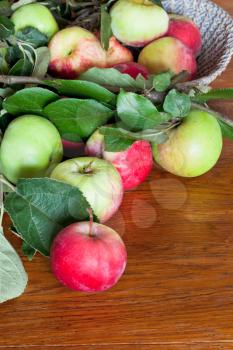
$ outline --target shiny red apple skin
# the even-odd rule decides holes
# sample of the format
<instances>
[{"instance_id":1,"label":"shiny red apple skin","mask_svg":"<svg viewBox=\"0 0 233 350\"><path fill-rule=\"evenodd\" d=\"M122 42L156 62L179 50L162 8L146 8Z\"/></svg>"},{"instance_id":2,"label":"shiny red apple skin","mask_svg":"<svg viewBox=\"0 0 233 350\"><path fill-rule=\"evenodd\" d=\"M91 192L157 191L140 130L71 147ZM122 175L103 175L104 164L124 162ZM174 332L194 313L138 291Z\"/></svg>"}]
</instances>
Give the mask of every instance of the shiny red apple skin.
<instances>
[{"instance_id":1,"label":"shiny red apple skin","mask_svg":"<svg viewBox=\"0 0 233 350\"><path fill-rule=\"evenodd\" d=\"M196 24L190 19L187 17L176 15L171 15L170 18L170 22L168 31L165 36L168 36L173 37L179 40L193 51L193 53L197 56L200 52L202 45L202 36L200 31Z\"/></svg>"},{"instance_id":2,"label":"shiny red apple skin","mask_svg":"<svg viewBox=\"0 0 233 350\"><path fill-rule=\"evenodd\" d=\"M150 173L153 167L153 157L151 145L148 141L140 140L133 143L127 150L119 152L111 152L103 151L103 158L111 162L117 169L121 176L124 190L130 190L136 187L143 182L144 182Z\"/></svg>"},{"instance_id":3,"label":"shiny red apple skin","mask_svg":"<svg viewBox=\"0 0 233 350\"><path fill-rule=\"evenodd\" d=\"M112 68L114 68L118 70L123 74L127 74L131 76L134 80L135 79L139 76L137 75L141 75L146 79L150 78L149 77L149 72L147 68L140 64L135 62L128 62L130 63L125 63L116 65Z\"/></svg>"},{"instance_id":4,"label":"shiny red apple skin","mask_svg":"<svg viewBox=\"0 0 233 350\"><path fill-rule=\"evenodd\" d=\"M56 237L52 245L51 252L51 264L52 270L57 279L64 285L69 288L76 291L91 292L101 292L107 290L116 284L124 272L126 266L127 254L125 246L120 236L112 229L104 225L93 223L90 236L90 222L80 222L71 225L63 229Z\"/></svg>"}]
</instances>

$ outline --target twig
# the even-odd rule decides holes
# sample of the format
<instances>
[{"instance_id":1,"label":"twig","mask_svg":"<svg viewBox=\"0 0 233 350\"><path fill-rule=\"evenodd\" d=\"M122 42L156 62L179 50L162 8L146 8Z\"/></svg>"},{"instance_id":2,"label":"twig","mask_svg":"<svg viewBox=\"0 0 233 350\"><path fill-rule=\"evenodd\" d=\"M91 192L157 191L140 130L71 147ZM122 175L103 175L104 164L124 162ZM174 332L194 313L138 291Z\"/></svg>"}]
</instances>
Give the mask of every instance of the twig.
<instances>
[{"instance_id":1,"label":"twig","mask_svg":"<svg viewBox=\"0 0 233 350\"><path fill-rule=\"evenodd\" d=\"M204 106L197 103L192 102L191 106L193 107L191 108L195 108L211 114L215 116L216 118L225 123L233 127L233 120L227 116L220 113L209 108Z\"/></svg>"}]
</instances>

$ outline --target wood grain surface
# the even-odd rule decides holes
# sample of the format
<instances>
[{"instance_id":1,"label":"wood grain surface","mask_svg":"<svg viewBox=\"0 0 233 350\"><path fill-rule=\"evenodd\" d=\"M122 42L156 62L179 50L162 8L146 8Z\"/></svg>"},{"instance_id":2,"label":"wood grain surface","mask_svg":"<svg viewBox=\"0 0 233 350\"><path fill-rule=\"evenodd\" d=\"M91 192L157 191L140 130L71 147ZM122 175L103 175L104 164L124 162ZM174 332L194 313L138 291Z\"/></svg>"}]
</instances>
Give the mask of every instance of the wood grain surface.
<instances>
[{"instance_id":1,"label":"wood grain surface","mask_svg":"<svg viewBox=\"0 0 233 350\"><path fill-rule=\"evenodd\" d=\"M31 263L24 259L25 267L29 275L29 284L25 294L17 299L0 305L0 349L32 349L37 350L56 349L103 350L224 350L233 349L233 157L233 143L225 141L222 155L218 164L212 171L201 177L193 179L178 178L155 168L149 179L136 190L126 193L120 212L108 223L122 235L128 249L128 263L125 275L113 289L105 293L91 295L69 291L58 283L50 272L49 259L38 256ZM233 61L227 70L213 85L217 86L233 86ZM214 103L215 108L223 111L233 118L233 103ZM233 0L214 0L220 5L233 14ZM19 251L20 241L8 231L8 237ZM9 227L9 221L5 218L5 226Z\"/></svg>"}]
</instances>

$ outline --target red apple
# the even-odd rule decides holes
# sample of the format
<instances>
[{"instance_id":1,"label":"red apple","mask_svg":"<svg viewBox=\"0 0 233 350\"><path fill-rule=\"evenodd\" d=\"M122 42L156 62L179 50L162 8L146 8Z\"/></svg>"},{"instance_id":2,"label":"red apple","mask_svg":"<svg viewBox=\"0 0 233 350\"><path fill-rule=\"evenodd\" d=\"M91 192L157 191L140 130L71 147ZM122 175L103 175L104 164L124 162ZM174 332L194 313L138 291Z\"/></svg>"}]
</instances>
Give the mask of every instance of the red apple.
<instances>
[{"instance_id":1,"label":"red apple","mask_svg":"<svg viewBox=\"0 0 233 350\"><path fill-rule=\"evenodd\" d=\"M55 34L48 46L50 51L51 56L49 68L51 73L53 75L65 78L76 78L81 73L92 67L98 67L102 68L106 66L106 53L96 36L90 32L80 27L74 26L76 27L69 27L62 30Z\"/></svg>"},{"instance_id":2,"label":"red apple","mask_svg":"<svg viewBox=\"0 0 233 350\"><path fill-rule=\"evenodd\" d=\"M80 222L71 225L63 229L56 237L52 245L51 252L51 262L52 270L57 279L64 285L73 290L87 292L95 292L104 291L116 284L124 272L127 260L127 254L125 246L120 236L112 229L104 225L88 222Z\"/></svg>"},{"instance_id":3,"label":"red apple","mask_svg":"<svg viewBox=\"0 0 233 350\"><path fill-rule=\"evenodd\" d=\"M195 23L190 19L187 17L176 15L171 15L170 18L170 23L168 31L165 35L178 39L191 49L195 55L198 55L201 49L202 43L202 37L199 29Z\"/></svg>"},{"instance_id":4,"label":"red apple","mask_svg":"<svg viewBox=\"0 0 233 350\"><path fill-rule=\"evenodd\" d=\"M117 64L131 62L133 61L133 56L130 50L118 42L114 36L110 38L109 43L109 47L106 54L106 67L111 67Z\"/></svg>"},{"instance_id":5,"label":"red apple","mask_svg":"<svg viewBox=\"0 0 233 350\"><path fill-rule=\"evenodd\" d=\"M138 75L142 75L145 79L148 79L149 75L149 72L147 68L138 63L132 62L128 62L130 63L125 63L116 65L112 68L114 68L120 71L121 73L130 75L133 79L136 79Z\"/></svg>"},{"instance_id":6,"label":"red apple","mask_svg":"<svg viewBox=\"0 0 233 350\"><path fill-rule=\"evenodd\" d=\"M112 163L121 175L124 190L128 190L132 189L136 187L145 180L150 173L152 169L153 165L153 156L151 147L149 142L141 140L139 141L135 141L127 150L119 152L108 152L104 150L104 136L97 130L89 139L86 145L85 152L88 156L97 157L102 157Z\"/></svg>"}]
</instances>

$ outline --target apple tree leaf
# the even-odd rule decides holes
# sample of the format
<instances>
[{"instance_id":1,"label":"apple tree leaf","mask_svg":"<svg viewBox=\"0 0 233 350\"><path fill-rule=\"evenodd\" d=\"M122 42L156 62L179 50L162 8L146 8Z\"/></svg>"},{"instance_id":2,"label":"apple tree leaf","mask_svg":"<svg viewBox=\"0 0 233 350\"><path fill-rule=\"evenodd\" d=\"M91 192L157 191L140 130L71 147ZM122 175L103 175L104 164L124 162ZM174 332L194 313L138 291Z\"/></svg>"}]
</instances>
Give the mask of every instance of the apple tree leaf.
<instances>
[{"instance_id":1,"label":"apple tree leaf","mask_svg":"<svg viewBox=\"0 0 233 350\"><path fill-rule=\"evenodd\" d=\"M47 45L49 39L48 38L45 34L41 33L38 29L31 27L27 27L17 32L16 37L19 40L23 42L25 42L31 45L35 48L36 48Z\"/></svg>"},{"instance_id":2,"label":"apple tree leaf","mask_svg":"<svg viewBox=\"0 0 233 350\"><path fill-rule=\"evenodd\" d=\"M101 5L101 24L100 33L101 43L104 49L107 50L108 50L109 46L109 41L112 35L111 22L111 17L109 13L106 8L106 5Z\"/></svg>"},{"instance_id":3,"label":"apple tree leaf","mask_svg":"<svg viewBox=\"0 0 233 350\"><path fill-rule=\"evenodd\" d=\"M121 128L107 127L100 127L100 133L104 135L105 150L111 152L117 152L125 150L132 145L132 143L138 140L144 140L155 143L159 144L164 142L168 139L167 133L160 129L152 129L144 130L140 132L132 132Z\"/></svg>"},{"instance_id":4,"label":"apple tree leaf","mask_svg":"<svg viewBox=\"0 0 233 350\"><path fill-rule=\"evenodd\" d=\"M228 124L222 120L217 119L219 120L218 121L220 125L223 137L228 139L233 140L233 126Z\"/></svg>"},{"instance_id":5,"label":"apple tree leaf","mask_svg":"<svg viewBox=\"0 0 233 350\"><path fill-rule=\"evenodd\" d=\"M36 178L34 179L20 179L17 184L16 191L8 194L4 202L4 206L10 217L17 232L28 245L38 251L42 254L48 256L50 252L50 247L53 239L60 230L66 226L74 222L88 220L89 216L87 209L91 207L79 189L70 185L48 178Z\"/></svg>"},{"instance_id":6,"label":"apple tree leaf","mask_svg":"<svg viewBox=\"0 0 233 350\"><path fill-rule=\"evenodd\" d=\"M132 130L138 130L151 129L162 123L167 121L171 119L171 115L164 113L159 112L150 100L138 94L121 90L120 94L118 95L117 104L117 112L120 119Z\"/></svg>"},{"instance_id":7,"label":"apple tree leaf","mask_svg":"<svg viewBox=\"0 0 233 350\"><path fill-rule=\"evenodd\" d=\"M190 111L191 107L191 100L189 96L183 93L178 92L176 89L172 89L167 95L164 101L163 107L165 112L171 114L173 118L182 118L186 116L187 116Z\"/></svg>"},{"instance_id":8,"label":"apple tree leaf","mask_svg":"<svg viewBox=\"0 0 233 350\"><path fill-rule=\"evenodd\" d=\"M108 86L122 88L137 89L142 90L146 88L152 88L152 82L150 79L146 80L142 75L138 75L136 79L133 79L130 75L121 73L117 69L111 68L92 68L83 73L79 77L79 79L94 82L98 84Z\"/></svg>"},{"instance_id":9,"label":"apple tree leaf","mask_svg":"<svg viewBox=\"0 0 233 350\"><path fill-rule=\"evenodd\" d=\"M35 56L36 54L34 67L33 69L32 76L36 77L40 79L44 78L48 70L48 68L50 60L50 52L48 48L49 47L40 47L35 50Z\"/></svg>"},{"instance_id":10,"label":"apple tree leaf","mask_svg":"<svg viewBox=\"0 0 233 350\"><path fill-rule=\"evenodd\" d=\"M32 87L30 88L26 88L18 91L13 95L7 98L3 103L3 107L7 112L16 116L27 114L32 114L43 115L43 108L48 104L58 99L58 95L51 91L43 88L37 87Z\"/></svg>"},{"instance_id":11,"label":"apple tree leaf","mask_svg":"<svg viewBox=\"0 0 233 350\"><path fill-rule=\"evenodd\" d=\"M209 91L206 93L198 93L194 96L192 97L192 101L199 103L205 103L211 100L233 100L233 88L221 88L219 89L213 89Z\"/></svg>"},{"instance_id":12,"label":"apple tree leaf","mask_svg":"<svg viewBox=\"0 0 233 350\"><path fill-rule=\"evenodd\" d=\"M27 243L24 240L21 247L22 252L24 256L27 256L28 260L31 261L32 261L37 251L33 248Z\"/></svg>"},{"instance_id":13,"label":"apple tree leaf","mask_svg":"<svg viewBox=\"0 0 233 350\"><path fill-rule=\"evenodd\" d=\"M101 102L115 104L116 98L115 94L114 94L105 88L95 83L88 81L76 80L53 79L55 80L43 80L46 85L56 89L60 94L69 97L80 97L91 98Z\"/></svg>"},{"instance_id":14,"label":"apple tree leaf","mask_svg":"<svg viewBox=\"0 0 233 350\"><path fill-rule=\"evenodd\" d=\"M104 125L111 118L113 114L112 110L106 107L100 103L94 100L86 100L70 98L62 99L52 103L45 107L44 111L44 115L56 126L62 136L67 140L76 141L80 141L84 138L88 137L100 126Z\"/></svg>"},{"instance_id":15,"label":"apple tree leaf","mask_svg":"<svg viewBox=\"0 0 233 350\"><path fill-rule=\"evenodd\" d=\"M5 16L0 15L0 38L2 39L6 39L10 37L10 36L14 34L14 25L12 21Z\"/></svg>"},{"instance_id":16,"label":"apple tree leaf","mask_svg":"<svg viewBox=\"0 0 233 350\"><path fill-rule=\"evenodd\" d=\"M26 57L24 58L20 58L13 66L8 73L9 75L24 76L30 76L33 70L33 65L31 61L27 58Z\"/></svg>"},{"instance_id":17,"label":"apple tree leaf","mask_svg":"<svg viewBox=\"0 0 233 350\"><path fill-rule=\"evenodd\" d=\"M162 92L166 91L169 87L171 83L171 79L173 76L173 74L169 72L165 72L167 73L161 73L154 76L153 81L153 85L154 89L158 92Z\"/></svg>"},{"instance_id":18,"label":"apple tree leaf","mask_svg":"<svg viewBox=\"0 0 233 350\"><path fill-rule=\"evenodd\" d=\"M20 258L17 253L8 241L4 236L1 227L0 232L0 303L1 303L19 296L23 293L27 285L28 278Z\"/></svg>"}]
</instances>

